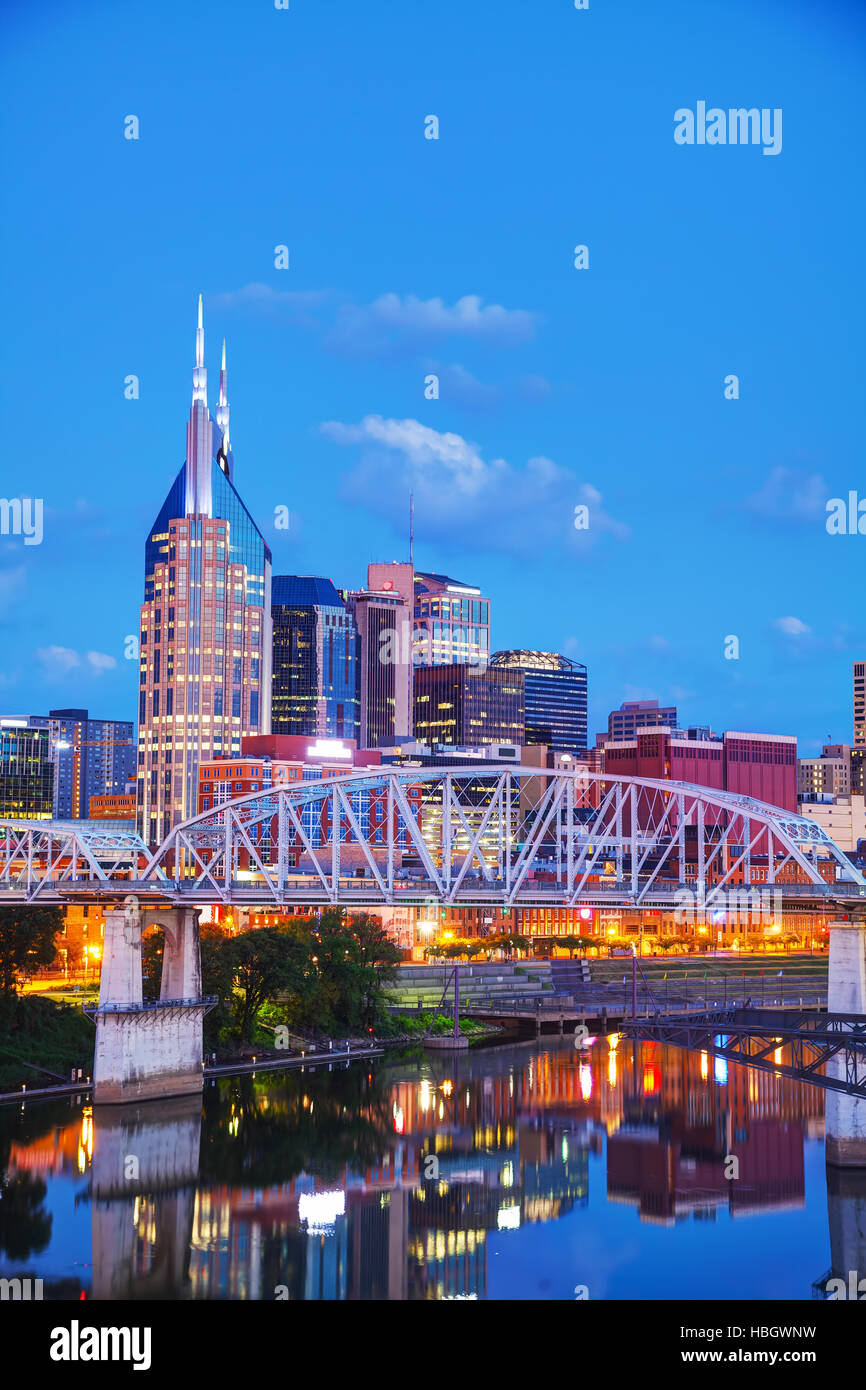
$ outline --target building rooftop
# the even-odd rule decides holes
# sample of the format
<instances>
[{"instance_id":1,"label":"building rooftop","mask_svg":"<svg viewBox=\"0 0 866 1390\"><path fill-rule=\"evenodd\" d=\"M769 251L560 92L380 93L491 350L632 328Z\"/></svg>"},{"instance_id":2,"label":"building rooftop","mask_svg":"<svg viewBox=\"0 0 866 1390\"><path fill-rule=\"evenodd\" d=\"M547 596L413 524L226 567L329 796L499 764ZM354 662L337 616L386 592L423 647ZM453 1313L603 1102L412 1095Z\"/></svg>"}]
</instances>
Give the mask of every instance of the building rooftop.
<instances>
[{"instance_id":1,"label":"building rooftop","mask_svg":"<svg viewBox=\"0 0 866 1390\"><path fill-rule=\"evenodd\" d=\"M416 592L424 593L430 591L431 584L438 588L445 588L467 593L481 595L481 590L476 586L468 585L442 574L416 571L415 576L415 584Z\"/></svg>"},{"instance_id":2,"label":"building rooftop","mask_svg":"<svg viewBox=\"0 0 866 1390\"><path fill-rule=\"evenodd\" d=\"M343 600L330 579L316 576L281 575L272 577L272 605L305 607L310 606L341 608L345 607Z\"/></svg>"},{"instance_id":3,"label":"building rooftop","mask_svg":"<svg viewBox=\"0 0 866 1390\"><path fill-rule=\"evenodd\" d=\"M502 668L512 668L524 670L555 671L585 671L585 666L560 654L533 650L510 649L494 652L490 659L490 664Z\"/></svg>"}]
</instances>

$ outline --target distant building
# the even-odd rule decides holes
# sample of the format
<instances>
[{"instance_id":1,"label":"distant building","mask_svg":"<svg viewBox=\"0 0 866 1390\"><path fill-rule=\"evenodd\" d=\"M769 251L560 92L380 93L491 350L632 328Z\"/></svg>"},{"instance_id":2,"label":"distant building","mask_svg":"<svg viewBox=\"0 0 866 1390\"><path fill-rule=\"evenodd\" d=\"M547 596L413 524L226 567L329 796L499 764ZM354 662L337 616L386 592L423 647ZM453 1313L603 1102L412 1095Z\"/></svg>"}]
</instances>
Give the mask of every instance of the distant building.
<instances>
[{"instance_id":1,"label":"distant building","mask_svg":"<svg viewBox=\"0 0 866 1390\"><path fill-rule=\"evenodd\" d=\"M853 698L852 702L853 722L853 743L856 748L866 747L866 661L853 663Z\"/></svg>"},{"instance_id":2,"label":"distant building","mask_svg":"<svg viewBox=\"0 0 866 1390\"><path fill-rule=\"evenodd\" d=\"M825 795L848 795L852 792L851 777L852 773L851 756L852 751L849 745L825 745L819 758L799 758L798 763L798 794L802 797Z\"/></svg>"},{"instance_id":3,"label":"distant building","mask_svg":"<svg viewBox=\"0 0 866 1390\"><path fill-rule=\"evenodd\" d=\"M93 820L117 820L128 821L134 824L136 811L136 798L134 793L130 794L121 793L116 795L98 795L90 798L89 807L89 818Z\"/></svg>"},{"instance_id":4,"label":"distant building","mask_svg":"<svg viewBox=\"0 0 866 1390\"><path fill-rule=\"evenodd\" d=\"M677 727L678 719L676 707L660 707L657 699L623 703L617 710L609 712L607 733L598 735L598 740L602 741L606 738L617 741L633 738L639 729L655 726Z\"/></svg>"},{"instance_id":5,"label":"distant building","mask_svg":"<svg viewBox=\"0 0 866 1390\"><path fill-rule=\"evenodd\" d=\"M274 734L357 739L360 733L359 640L354 619L331 581L321 577L275 576L272 582L273 661L272 666L272 708L271 727Z\"/></svg>"},{"instance_id":6,"label":"distant building","mask_svg":"<svg viewBox=\"0 0 866 1390\"><path fill-rule=\"evenodd\" d=\"M438 744L471 746L494 743L512 743L521 745L525 742L524 680L522 671L490 667L485 669L463 663L417 668L415 672L415 733L417 739L430 745Z\"/></svg>"},{"instance_id":7,"label":"distant building","mask_svg":"<svg viewBox=\"0 0 866 1390\"><path fill-rule=\"evenodd\" d=\"M412 608L407 599L395 587L379 590L342 591L346 607L354 621L360 642L359 693L360 744L366 748L375 748L398 737L411 736L413 715Z\"/></svg>"},{"instance_id":8,"label":"distant building","mask_svg":"<svg viewBox=\"0 0 866 1390\"><path fill-rule=\"evenodd\" d=\"M519 744L495 742L471 746L454 746L447 744L436 744L432 746L416 739L399 741L392 746L380 748L382 765L448 767L462 763L468 765L489 763L512 763L517 767L521 761L521 748Z\"/></svg>"},{"instance_id":9,"label":"distant building","mask_svg":"<svg viewBox=\"0 0 866 1390\"><path fill-rule=\"evenodd\" d=\"M237 798L274 787L343 776L358 767L379 766L379 752L359 751L355 741L272 734L245 738L241 754L230 758L217 758L204 761L200 768L198 812L206 812Z\"/></svg>"},{"instance_id":10,"label":"distant building","mask_svg":"<svg viewBox=\"0 0 866 1390\"><path fill-rule=\"evenodd\" d=\"M466 584L441 574L416 572L414 578L414 643L416 654L415 665L434 666L461 663L487 664L490 649L491 604L478 587Z\"/></svg>"},{"instance_id":11,"label":"distant building","mask_svg":"<svg viewBox=\"0 0 866 1390\"><path fill-rule=\"evenodd\" d=\"M92 719L85 708L51 709L47 715L30 715L30 726L48 729L54 769L53 820L89 819L91 798L125 793L128 780L135 775L136 755L133 721Z\"/></svg>"},{"instance_id":12,"label":"distant building","mask_svg":"<svg viewBox=\"0 0 866 1390\"><path fill-rule=\"evenodd\" d=\"M519 650L508 650L495 652L490 659L490 668L523 672L525 699L525 745L542 745L573 754L584 754L587 746L587 674L585 666L556 653Z\"/></svg>"},{"instance_id":13,"label":"distant building","mask_svg":"<svg viewBox=\"0 0 866 1390\"><path fill-rule=\"evenodd\" d=\"M797 762L795 737L741 732L727 732L718 737L703 729L682 730L661 727L640 730L634 738L617 742L607 741L604 748L604 771L616 775L678 781L748 796L794 812L797 808Z\"/></svg>"},{"instance_id":14,"label":"distant building","mask_svg":"<svg viewBox=\"0 0 866 1390\"><path fill-rule=\"evenodd\" d=\"M0 817L12 819L31 820L53 818L53 801L54 767L51 753L50 736L47 727L32 727L26 716L0 718Z\"/></svg>"},{"instance_id":15,"label":"distant building","mask_svg":"<svg viewBox=\"0 0 866 1390\"><path fill-rule=\"evenodd\" d=\"M840 849L847 853L856 852L859 842L866 841L866 804L862 795L841 795L831 799L823 800L804 798L799 801L798 810L800 814L817 822L831 837Z\"/></svg>"}]
</instances>

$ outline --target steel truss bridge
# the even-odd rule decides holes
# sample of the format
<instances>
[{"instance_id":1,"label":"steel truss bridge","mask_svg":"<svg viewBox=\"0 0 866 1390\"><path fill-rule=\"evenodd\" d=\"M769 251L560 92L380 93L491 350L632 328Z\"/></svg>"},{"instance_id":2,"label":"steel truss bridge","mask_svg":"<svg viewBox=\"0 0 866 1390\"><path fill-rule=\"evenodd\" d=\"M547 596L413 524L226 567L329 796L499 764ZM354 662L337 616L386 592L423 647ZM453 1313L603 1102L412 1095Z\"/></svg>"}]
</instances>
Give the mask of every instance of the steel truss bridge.
<instances>
[{"instance_id":1,"label":"steel truss bridge","mask_svg":"<svg viewBox=\"0 0 866 1390\"><path fill-rule=\"evenodd\" d=\"M477 765L442 768L383 767L320 781L270 787L215 807L175 827L153 853L136 834L72 823L0 821L0 901L38 902L109 901L133 894L141 901L286 907L332 903L350 906L449 904L490 908L576 906L659 908L681 905L684 895L701 910L748 910L756 894L778 893L789 904L866 908L866 879L816 822L747 797L682 783L588 772Z\"/></svg>"},{"instance_id":2,"label":"steel truss bridge","mask_svg":"<svg viewBox=\"0 0 866 1390\"><path fill-rule=\"evenodd\" d=\"M626 1020L619 1026L626 1036L710 1053L717 1057L866 1099L866 1015L734 1007L718 1009L686 1016ZM783 1048L789 1049L790 1062L775 1060ZM838 1059L829 1076L821 1072L834 1057Z\"/></svg>"}]
</instances>

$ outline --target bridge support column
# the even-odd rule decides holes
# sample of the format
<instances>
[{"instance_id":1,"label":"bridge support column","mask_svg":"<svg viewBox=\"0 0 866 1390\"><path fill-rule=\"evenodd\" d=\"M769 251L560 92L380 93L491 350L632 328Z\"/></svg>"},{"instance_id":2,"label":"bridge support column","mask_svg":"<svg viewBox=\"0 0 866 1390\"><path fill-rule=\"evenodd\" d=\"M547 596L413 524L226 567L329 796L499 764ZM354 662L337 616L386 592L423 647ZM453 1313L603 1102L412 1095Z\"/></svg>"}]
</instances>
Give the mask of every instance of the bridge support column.
<instances>
[{"instance_id":1,"label":"bridge support column","mask_svg":"<svg viewBox=\"0 0 866 1390\"><path fill-rule=\"evenodd\" d=\"M177 999L199 997L201 992L199 913L196 909L175 909L170 913L154 913L154 924L164 927L165 937L160 995L161 999ZM145 921L143 929L149 924Z\"/></svg>"},{"instance_id":2,"label":"bridge support column","mask_svg":"<svg viewBox=\"0 0 866 1390\"><path fill-rule=\"evenodd\" d=\"M94 1104L135 1101L201 1093L202 1087L202 1021L209 1004L202 999L198 911L190 908L148 909L144 912L128 907L124 910L106 913L104 955L98 1007L95 1012L96 1046L94 1073ZM143 930L150 925L163 927L165 935L160 1001L142 1001L141 947Z\"/></svg>"},{"instance_id":3,"label":"bridge support column","mask_svg":"<svg viewBox=\"0 0 866 1390\"><path fill-rule=\"evenodd\" d=\"M866 921L839 921L830 923L830 938L828 1004L828 1013L850 1013L866 1015ZM825 1150L827 1163L839 1167L866 1168L866 1100L838 1092L827 1092L825 1115ZM845 1079L844 1058L835 1057L827 1065L828 1074Z\"/></svg>"}]
</instances>

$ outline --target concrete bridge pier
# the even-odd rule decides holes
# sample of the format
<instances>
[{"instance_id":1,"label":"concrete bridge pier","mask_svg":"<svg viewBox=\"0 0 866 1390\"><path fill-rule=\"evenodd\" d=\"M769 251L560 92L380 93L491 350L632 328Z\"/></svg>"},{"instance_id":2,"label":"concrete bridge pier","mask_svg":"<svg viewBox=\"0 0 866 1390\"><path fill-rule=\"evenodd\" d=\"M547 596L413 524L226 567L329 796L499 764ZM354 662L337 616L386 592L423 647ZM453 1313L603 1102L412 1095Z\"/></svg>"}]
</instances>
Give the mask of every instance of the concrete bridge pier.
<instances>
[{"instance_id":1,"label":"concrete bridge pier","mask_svg":"<svg viewBox=\"0 0 866 1390\"><path fill-rule=\"evenodd\" d=\"M198 910L193 908L140 909L129 903L124 908L106 913L104 946L99 1001L96 1011L96 1049L94 1071L94 1104L105 1104L201 1093L202 1087L202 1020L210 1002L202 999ZM164 928L165 942L159 1001L143 1001L141 957L143 931L152 925Z\"/></svg>"},{"instance_id":2,"label":"concrete bridge pier","mask_svg":"<svg viewBox=\"0 0 866 1390\"><path fill-rule=\"evenodd\" d=\"M830 1165L827 1172L828 1211L832 1277L843 1280L846 1297L851 1297L851 1276L853 1271L855 1287L863 1280L862 1292L857 1293L858 1300L866 1294L866 1170L842 1169Z\"/></svg>"},{"instance_id":3,"label":"concrete bridge pier","mask_svg":"<svg viewBox=\"0 0 866 1390\"><path fill-rule=\"evenodd\" d=\"M830 923L828 1013L866 1014L866 920L844 920ZM837 1092L827 1092L825 1115L825 1150L827 1163L839 1167L866 1169L866 1100ZM828 1074L845 1080L845 1059L836 1056L827 1065Z\"/></svg>"},{"instance_id":4,"label":"concrete bridge pier","mask_svg":"<svg viewBox=\"0 0 866 1390\"><path fill-rule=\"evenodd\" d=\"M189 1095L161 1103L97 1110L93 1121L92 1212L92 1297L96 1299L179 1299L189 1296L189 1264L201 1134L201 1101Z\"/></svg>"}]
</instances>

